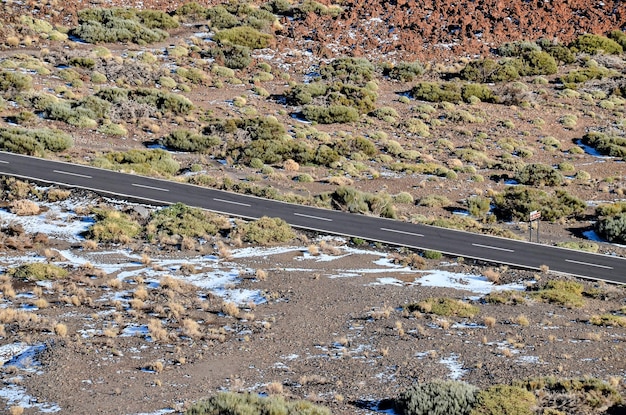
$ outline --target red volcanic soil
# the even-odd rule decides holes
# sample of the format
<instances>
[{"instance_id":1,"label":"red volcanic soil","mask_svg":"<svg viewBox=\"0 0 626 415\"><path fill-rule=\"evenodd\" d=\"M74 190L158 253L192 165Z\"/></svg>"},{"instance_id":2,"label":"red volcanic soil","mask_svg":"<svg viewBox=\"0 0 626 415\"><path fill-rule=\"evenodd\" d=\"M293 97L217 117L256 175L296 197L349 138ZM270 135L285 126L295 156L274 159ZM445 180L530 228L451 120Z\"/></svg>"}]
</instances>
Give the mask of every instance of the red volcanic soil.
<instances>
[{"instance_id":1,"label":"red volcanic soil","mask_svg":"<svg viewBox=\"0 0 626 415\"><path fill-rule=\"evenodd\" d=\"M397 55L431 60L488 53L490 48L513 40L535 40L542 37L555 38L566 44L582 33L599 34L626 27L626 3L621 0L590 1L586 0L551 1L533 0L463 0L452 2L429 0L395 0L383 1L345 0L339 3L344 11L337 17L310 14L303 20L283 19L282 43L279 35L279 48L289 45L291 40L304 47L301 39L318 43L312 52L322 51L355 56ZM189 1L183 0L78 0L66 2L48 0L3 4L0 17L6 22L28 11L37 17L71 26L75 23L76 11L84 8L121 6L172 11ZM214 1L198 0L199 4L208 5L221 3ZM329 0L320 0L321 3L330 4Z\"/></svg>"}]
</instances>

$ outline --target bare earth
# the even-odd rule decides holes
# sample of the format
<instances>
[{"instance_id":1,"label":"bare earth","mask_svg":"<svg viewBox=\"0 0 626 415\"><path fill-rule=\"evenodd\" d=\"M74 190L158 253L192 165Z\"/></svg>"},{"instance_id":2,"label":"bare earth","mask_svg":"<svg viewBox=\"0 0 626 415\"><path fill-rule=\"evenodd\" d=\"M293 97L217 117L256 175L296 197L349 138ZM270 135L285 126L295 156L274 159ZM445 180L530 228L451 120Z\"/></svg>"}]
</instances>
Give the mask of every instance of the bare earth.
<instances>
[{"instance_id":1,"label":"bare earth","mask_svg":"<svg viewBox=\"0 0 626 415\"><path fill-rule=\"evenodd\" d=\"M4 361L0 373L3 384L0 413L21 405L26 415L55 410L63 414L112 414L165 413L181 411L194 402L222 390L251 391L312 400L330 407L335 414L371 413L408 386L420 381L454 378L482 387L534 376L595 377L615 383L624 396L626 327L591 325L591 317L608 313L623 315L625 291L620 287L451 258L428 260L427 269L459 274L457 288L420 285L427 273L393 265L390 260L410 253L386 246L354 247L347 241L302 234L288 248L241 257L241 249L250 248L220 237L184 248L134 241L128 245L87 247L84 242L17 230L8 222L1 227L0 264L3 268L34 260L64 265L71 271L67 280L50 284L1 280L0 318L4 328L0 335L0 346L22 343L40 347L31 358ZM277 33L277 49L256 52L254 63L269 63L278 76L262 85L271 95L280 95L289 86L277 73L288 73L293 81L300 82L321 63L345 54L395 62L418 57L430 66L452 71L466 59L504 41L555 36L566 42L585 32L601 33L625 24L624 2L606 0L582 17L574 19L584 1L544 2L539 10L527 10L533 2L455 2L455 6L429 4L431 14L449 20L449 26L413 24L404 13L416 2L379 3L369 9L357 0L346 2L341 26L327 17L311 16ZM456 105L456 109L484 118L482 123L447 122L431 131L430 137L414 137L374 117L348 125L314 126L336 138L340 132L356 136L384 130L406 150L422 152L421 161L434 161L450 167L460 162L453 150L473 148L494 159L513 151L502 148L507 141L532 153L525 161L553 165L564 161L589 174L590 180L568 179L566 190L587 202L589 218L599 203L623 200L626 184L623 160L570 152L590 127L612 128L623 115L623 104L603 109L597 97L590 101L560 95L552 82L558 75L546 77L546 85L523 80L532 99L529 108L484 103ZM474 173L460 172L457 180L414 174L397 174L377 163L365 166L382 174L374 179L320 166L302 166L296 173L275 165L276 174L265 174L245 166L220 163L209 156L175 154L184 170L196 165L216 180L250 181L299 195L315 195L338 187L328 179L336 175L361 191L409 192L416 201L433 194L447 197L452 203L445 208L421 206L417 203L398 205L399 219L452 217L468 197L502 191L509 173L479 166ZM127 123L128 134L120 139L50 120L46 125L70 131L76 144L59 158L86 163L111 150L145 149L146 145L178 128L197 128L198 119L142 119ZM523 305L487 304L483 294L461 289L468 275L484 282L486 275L499 275L499 284L536 285L552 279L582 282L587 293L582 306L569 308L532 299L529 292ZM193 89L185 93L200 109L219 117L244 117L244 109L231 105L234 98L243 95L258 115L272 115L290 129L301 126L282 103L253 94L253 69L239 75L245 83ZM70 26L75 22L75 11L84 7L113 5L174 8L184 2L168 1L82 1L3 2L0 39L4 45L9 26L27 12ZM461 299L479 306L481 311L472 319L406 312L402 307L432 297ZM70 46L35 39L33 43L1 51L2 59L16 55L69 57L89 55L94 46L74 43ZM584 217L541 224L542 243L585 241L584 232L592 229L592 222ZM377 107L392 107L403 117L413 117L419 102L402 103L398 100L413 84L379 79ZM185 45L207 27L189 25L175 31L166 42L149 46L165 67L172 63L164 52L172 45ZM86 220L85 205L111 204L95 195L74 193L69 217ZM257 302L225 300L221 291L258 290ZM34 79L34 90L51 90L66 83L53 74ZM581 86L580 93L610 92L615 86L610 79ZM527 238L525 223L485 223ZM106 45L117 58L142 51L138 45ZM199 286L207 275L230 275L227 287ZM624 74L624 57L599 57L602 64ZM374 28L364 23L376 18L392 23L402 35L394 39L387 26ZM625 247L599 242L600 252L626 256ZM32 399L13 400L5 392L20 386ZM575 125L566 129L560 119L569 113L578 116ZM92 84L72 90L78 97L94 93ZM312 184L292 180L301 172L313 176ZM546 148L541 140L554 136L559 149ZM81 266L65 257L71 254L89 259ZM447 111L437 105L431 119L442 119ZM475 139L481 132L489 136L482 144ZM483 175L484 181L471 180L473 174ZM305 37L313 32L315 47ZM139 218L141 209L127 208Z\"/></svg>"}]
</instances>

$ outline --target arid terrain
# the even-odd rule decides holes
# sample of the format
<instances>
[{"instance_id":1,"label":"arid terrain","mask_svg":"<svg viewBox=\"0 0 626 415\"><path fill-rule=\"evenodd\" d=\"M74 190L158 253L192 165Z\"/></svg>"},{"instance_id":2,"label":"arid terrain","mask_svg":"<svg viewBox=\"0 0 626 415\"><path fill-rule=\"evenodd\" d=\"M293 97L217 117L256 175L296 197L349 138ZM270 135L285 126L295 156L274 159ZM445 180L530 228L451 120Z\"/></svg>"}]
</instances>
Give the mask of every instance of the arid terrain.
<instances>
[{"instance_id":1,"label":"arid terrain","mask_svg":"<svg viewBox=\"0 0 626 415\"><path fill-rule=\"evenodd\" d=\"M593 33L595 45L626 24L626 7L621 1L587 2L404 2L311 2L229 3L228 12L206 11L217 4L202 1L183 14L181 1L50 1L3 1L0 11L0 134L2 149L319 206L522 239L528 238L527 211L542 209L541 242L626 257L626 246L606 241L607 234L619 242L619 214L626 218L625 57L611 42L592 50L579 37ZM388 411L389 401L409 386L437 379L461 380L482 388L540 377L600 380L606 391L534 390L533 414L623 413L619 395L625 396L626 305L623 287L543 272L515 269L355 240L300 233L281 242L248 241L244 225L234 220L207 218L223 227L190 236L150 225L159 209L3 179L0 297L1 413L175 414L220 391L246 391L312 401L330 408L335 415ZM161 32L143 28L152 41L87 42L76 34L107 36L80 21L78 10L115 7L170 11L173 24ZM124 213L118 233L92 230L112 210ZM434 312L433 299L448 299L472 310ZM217 39L243 24L260 28L240 38ZM516 64L516 77L494 79L494 72ZM444 98L446 85L454 85L459 97ZM25 264L48 264L40 276ZM164 27L170 21L159 14L152 23ZM497 62L489 71L484 57ZM323 113L330 106L344 112Z\"/></svg>"}]
</instances>

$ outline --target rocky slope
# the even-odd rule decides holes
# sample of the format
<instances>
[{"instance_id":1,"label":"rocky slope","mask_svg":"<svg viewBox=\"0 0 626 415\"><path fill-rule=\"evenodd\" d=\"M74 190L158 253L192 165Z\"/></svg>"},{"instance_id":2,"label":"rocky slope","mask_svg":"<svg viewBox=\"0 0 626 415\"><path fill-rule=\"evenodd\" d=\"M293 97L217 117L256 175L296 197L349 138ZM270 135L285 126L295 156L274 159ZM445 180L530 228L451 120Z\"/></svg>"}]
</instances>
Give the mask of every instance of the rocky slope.
<instances>
[{"instance_id":1,"label":"rocky slope","mask_svg":"<svg viewBox=\"0 0 626 415\"><path fill-rule=\"evenodd\" d=\"M279 48L295 41L303 48L309 48L312 40L315 44L313 53L379 56L385 55L391 60L395 55L432 60L486 53L493 47L507 41L524 39L535 40L542 37L556 38L565 43L584 33L601 33L626 27L626 4L619 0L608 0L601 2L591 2L584 0L561 1L489 0L469 0L455 2L398 0L384 1L347 0L339 4L343 10L337 17L310 13L303 19L283 19ZM41 2L30 1L22 3L2 2L2 22L9 22L25 13L70 26L75 22L76 11L84 8L118 6L173 10L188 2L184 0L80 0L69 2L49 0ZM200 0L199 4L207 5L220 2ZM330 4L327 0L320 2Z\"/></svg>"}]
</instances>

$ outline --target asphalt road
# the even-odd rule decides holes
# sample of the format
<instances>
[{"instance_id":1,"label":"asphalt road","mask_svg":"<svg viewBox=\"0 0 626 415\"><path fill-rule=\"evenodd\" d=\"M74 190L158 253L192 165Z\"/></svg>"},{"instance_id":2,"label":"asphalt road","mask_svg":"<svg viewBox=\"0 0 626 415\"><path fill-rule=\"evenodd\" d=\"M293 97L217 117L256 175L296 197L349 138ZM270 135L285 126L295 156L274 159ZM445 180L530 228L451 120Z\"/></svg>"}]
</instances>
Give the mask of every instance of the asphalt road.
<instances>
[{"instance_id":1,"label":"asphalt road","mask_svg":"<svg viewBox=\"0 0 626 415\"><path fill-rule=\"evenodd\" d=\"M40 182L57 184L62 186L83 188L122 199L160 204L170 204L179 202L232 216L254 219L264 216L280 217L295 227L327 233L354 237L425 250L433 250L454 256L476 259L530 269L539 269L543 266L548 266L550 270L588 278L626 284L626 259L614 256L595 254L526 242L422 225L413 224L381 218L286 203L174 182L66 163L0 152L0 175L8 175Z\"/></svg>"}]
</instances>

